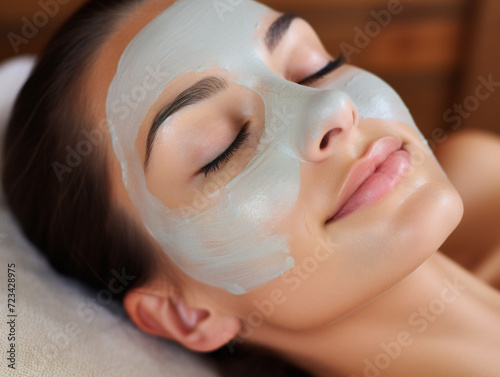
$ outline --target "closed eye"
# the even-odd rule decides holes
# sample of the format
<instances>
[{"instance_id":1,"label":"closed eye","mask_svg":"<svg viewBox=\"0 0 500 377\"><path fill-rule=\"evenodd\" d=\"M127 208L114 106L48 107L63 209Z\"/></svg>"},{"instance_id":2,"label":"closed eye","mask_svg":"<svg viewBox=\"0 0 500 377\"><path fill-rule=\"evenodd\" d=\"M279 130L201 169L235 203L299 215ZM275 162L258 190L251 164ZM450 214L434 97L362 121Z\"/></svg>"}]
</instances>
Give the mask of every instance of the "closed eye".
<instances>
[{"instance_id":1,"label":"closed eye","mask_svg":"<svg viewBox=\"0 0 500 377\"><path fill-rule=\"evenodd\" d=\"M344 56L341 53L340 56L335 60L331 61L323 68L319 71L308 77L298 82L298 84L303 85L310 85L319 80L336 69L342 66L345 62Z\"/></svg>"},{"instance_id":2,"label":"closed eye","mask_svg":"<svg viewBox=\"0 0 500 377\"><path fill-rule=\"evenodd\" d=\"M205 177L209 174L217 171L225 164L229 161L240 147L244 144L247 139L249 135L248 127L249 125L248 121L243 127L239 133L229 147L221 154L211 162L206 165L200 169L199 174L203 173Z\"/></svg>"}]
</instances>

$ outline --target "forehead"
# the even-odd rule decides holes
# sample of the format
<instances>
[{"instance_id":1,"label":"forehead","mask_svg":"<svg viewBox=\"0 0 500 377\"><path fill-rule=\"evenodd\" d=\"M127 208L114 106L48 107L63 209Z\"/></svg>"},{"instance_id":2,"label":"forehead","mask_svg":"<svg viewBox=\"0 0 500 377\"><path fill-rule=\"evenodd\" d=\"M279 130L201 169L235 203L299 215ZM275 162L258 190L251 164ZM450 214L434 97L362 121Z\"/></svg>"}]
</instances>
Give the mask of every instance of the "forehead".
<instances>
[{"instance_id":1,"label":"forehead","mask_svg":"<svg viewBox=\"0 0 500 377\"><path fill-rule=\"evenodd\" d=\"M237 71L241 74L246 74L241 70L253 62L257 62L255 47L262 46L263 38L255 38L261 30L261 23L270 12L268 8L258 3L248 0L239 1L237 6L221 8L218 2L191 0L182 0L173 4L145 26L126 47L119 61L117 72L109 88L108 99L108 115L113 100L120 94L133 92L153 75L163 88L170 82L185 73L196 72L215 67L229 71ZM150 108L161 92L161 90L149 90L141 99L141 111L135 113L139 116L143 115L144 110ZM136 124L141 124L143 119L129 119Z\"/></svg>"},{"instance_id":2,"label":"forehead","mask_svg":"<svg viewBox=\"0 0 500 377\"><path fill-rule=\"evenodd\" d=\"M121 63L122 68L127 68L125 64L143 63L141 56L133 53L146 53L156 60L163 61L167 59L173 64L177 61L182 62L183 66L196 66L196 62L203 58L207 58L215 60L225 60L221 53L236 48L240 50L241 37L248 37L260 28L262 20L269 11L267 7L250 0L241 0L236 7L222 8L217 7L218 2L191 0L182 0L176 2L150 22L138 33L124 51L124 55L130 57Z\"/></svg>"},{"instance_id":3,"label":"forehead","mask_svg":"<svg viewBox=\"0 0 500 377\"><path fill-rule=\"evenodd\" d=\"M121 20L112 34L103 45L89 72L92 81L107 89L116 73L120 59L133 40L159 16L163 13L169 13L176 16L168 18L170 25L160 25L157 21L156 26L160 40L166 36L184 37L184 42L180 41L178 46L185 51L189 50L185 38L191 38L202 37L213 40L217 40L228 46L230 38L234 33L235 26L239 31L242 25L237 24L242 21L243 14L245 23L254 21L249 13L244 11L237 12L237 6L245 5L245 10L252 9L263 14L267 13L267 17L262 19L263 23L270 23L275 16L279 14L263 5L252 1L244 0L233 6L227 4L222 6L216 4L223 4L227 2L219 2L188 0L148 0L138 5ZM142 48L153 51L156 47L152 40ZM260 22L254 26L260 29Z\"/></svg>"}]
</instances>

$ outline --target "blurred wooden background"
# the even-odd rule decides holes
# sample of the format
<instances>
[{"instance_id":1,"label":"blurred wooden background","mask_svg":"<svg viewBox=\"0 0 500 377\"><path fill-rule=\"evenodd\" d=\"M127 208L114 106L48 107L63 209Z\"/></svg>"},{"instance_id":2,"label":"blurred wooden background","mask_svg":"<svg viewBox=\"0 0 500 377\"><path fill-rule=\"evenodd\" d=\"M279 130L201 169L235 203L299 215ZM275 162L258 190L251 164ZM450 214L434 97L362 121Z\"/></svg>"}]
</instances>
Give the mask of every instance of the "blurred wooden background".
<instances>
[{"instance_id":1,"label":"blurred wooden background","mask_svg":"<svg viewBox=\"0 0 500 377\"><path fill-rule=\"evenodd\" d=\"M394 87L405 101L419 126L427 137L432 138L433 132L441 128L449 132L466 126L500 131L500 83L500 65L500 1L496 0L262 0L268 5L280 11L298 13L304 16L316 29L329 51L335 56L342 51L347 54L350 62L380 76ZM0 61L14 55L25 53L38 53L55 29L84 1L80 0L1 0L0 11ZM27 19L35 25L36 33L25 38L22 31ZM13 47L14 34L25 39L16 39L17 47ZM54 6L48 8L41 5L50 3ZM487 88L484 82L493 81Z\"/></svg>"}]
</instances>

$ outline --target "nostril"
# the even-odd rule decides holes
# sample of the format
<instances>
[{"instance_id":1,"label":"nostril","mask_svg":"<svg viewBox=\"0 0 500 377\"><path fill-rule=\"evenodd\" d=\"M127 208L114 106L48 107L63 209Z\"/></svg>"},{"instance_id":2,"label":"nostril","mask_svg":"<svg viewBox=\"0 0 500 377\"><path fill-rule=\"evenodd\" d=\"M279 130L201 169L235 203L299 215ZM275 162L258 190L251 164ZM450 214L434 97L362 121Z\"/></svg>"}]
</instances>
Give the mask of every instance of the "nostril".
<instances>
[{"instance_id":1,"label":"nostril","mask_svg":"<svg viewBox=\"0 0 500 377\"><path fill-rule=\"evenodd\" d=\"M320 149L325 149L328 144L329 136L331 131L328 131L324 136L322 140L321 141L320 145Z\"/></svg>"},{"instance_id":2,"label":"nostril","mask_svg":"<svg viewBox=\"0 0 500 377\"><path fill-rule=\"evenodd\" d=\"M341 130L340 128L336 128L327 132L322 139L320 144L320 148L321 150L325 149L328 145L330 137L341 132Z\"/></svg>"}]
</instances>

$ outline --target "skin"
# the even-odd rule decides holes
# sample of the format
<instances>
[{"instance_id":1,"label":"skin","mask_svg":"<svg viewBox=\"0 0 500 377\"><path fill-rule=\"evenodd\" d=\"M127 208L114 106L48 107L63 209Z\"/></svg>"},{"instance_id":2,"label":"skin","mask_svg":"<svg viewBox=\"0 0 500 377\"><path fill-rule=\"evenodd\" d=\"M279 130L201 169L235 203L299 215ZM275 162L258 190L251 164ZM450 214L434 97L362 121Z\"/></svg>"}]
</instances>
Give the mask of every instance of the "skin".
<instances>
[{"instance_id":1,"label":"skin","mask_svg":"<svg viewBox=\"0 0 500 377\"><path fill-rule=\"evenodd\" d=\"M491 351L499 346L500 322L500 299L498 294L436 251L460 221L463 209L461 198L425 148L418 134L407 124L377 119L357 119L354 104L347 104L340 116L331 120L323 132L334 130L325 149L313 144L306 146L308 163L301 164L301 184L299 198L292 212L283 219L276 219L276 229L289 236L290 251L297 264L282 278L276 278L248 294L238 296L198 282L174 267L176 279L168 280L162 275L153 278L149 285L130 291L125 300L125 309L138 327L151 334L174 339L190 349L201 351L213 350L232 340L249 342L273 349L319 376L364 374L365 360L381 352L380 343L393 341L401 331L408 332L414 341L384 371L384 375L494 376L500 365ZM172 208L192 201L195 190L203 186L203 176L189 181L190 176L207 162L203 156L222 152L236 133L229 131L217 140L210 139L209 130L195 129L190 118L239 110L237 101L228 109L227 98L218 96L186 110L155 148L148 176L148 188ZM336 221L325 224L328 215L338 203L340 190L353 165L376 139L390 135L396 137L413 157L412 169L390 193L380 200ZM107 42L87 75L86 87L96 119L105 119L106 93L124 49L136 33L172 2L166 1L151 1L139 6L139 11L125 19ZM274 73L290 80L317 72L330 57L320 46L314 34L305 22L299 20L294 23L282 45L263 60ZM442 296L446 279L464 288L437 318L421 333L408 322L409 315ZM141 157L145 152L145 133L157 109L196 79L207 77L208 71L184 76L169 85L149 112L139 131L137 150ZM143 230L147 233L123 186L119 163L108 140L105 146L109 152L115 204L125 207ZM317 51L317 57L300 66L290 65L295 60L286 54L299 45L306 45ZM179 142L196 134L194 141L209 140L208 147L189 151ZM345 66L314 85L318 87L335 79L351 67ZM270 10L260 29L264 31L280 14ZM242 153L233 157L237 166L244 166L248 157ZM311 257L318 259L313 269L309 263ZM326 244L330 254L317 250ZM445 347L434 339L446 341ZM476 368L477 364L484 367L479 373ZM415 360L419 360L419 368L414 367Z\"/></svg>"}]
</instances>

